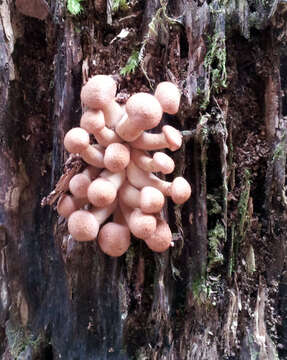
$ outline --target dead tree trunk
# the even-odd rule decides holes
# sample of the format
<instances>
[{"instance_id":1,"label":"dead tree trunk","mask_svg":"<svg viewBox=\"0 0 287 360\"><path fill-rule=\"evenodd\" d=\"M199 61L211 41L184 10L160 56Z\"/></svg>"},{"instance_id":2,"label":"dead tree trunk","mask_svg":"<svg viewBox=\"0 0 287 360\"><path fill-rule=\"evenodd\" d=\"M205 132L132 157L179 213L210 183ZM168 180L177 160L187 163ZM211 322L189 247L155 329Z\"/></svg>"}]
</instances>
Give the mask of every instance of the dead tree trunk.
<instances>
[{"instance_id":1,"label":"dead tree trunk","mask_svg":"<svg viewBox=\"0 0 287 360\"><path fill-rule=\"evenodd\" d=\"M83 0L81 14L73 15L63 0L12 1L2 0L0 4L0 173L0 262L0 351L3 359L101 359L271 359L287 359L287 304L285 164L286 160L287 95L286 0L145 0ZM167 117L163 120L185 132L183 148L172 155L177 164L176 174L183 174L193 186L192 199L182 207L167 203L166 215L174 235L176 247L161 255L155 255L140 241L135 239L127 254L118 259L113 259L101 253L96 244L76 243L68 237L66 223L58 219L52 208L40 208L41 199L52 190L61 173L66 157L63 147L63 137L66 131L78 124L82 111L79 96L83 80L96 73L117 75L120 91L124 94L151 90L161 80L171 80L179 85L183 93L180 114L176 117Z\"/></svg>"}]
</instances>

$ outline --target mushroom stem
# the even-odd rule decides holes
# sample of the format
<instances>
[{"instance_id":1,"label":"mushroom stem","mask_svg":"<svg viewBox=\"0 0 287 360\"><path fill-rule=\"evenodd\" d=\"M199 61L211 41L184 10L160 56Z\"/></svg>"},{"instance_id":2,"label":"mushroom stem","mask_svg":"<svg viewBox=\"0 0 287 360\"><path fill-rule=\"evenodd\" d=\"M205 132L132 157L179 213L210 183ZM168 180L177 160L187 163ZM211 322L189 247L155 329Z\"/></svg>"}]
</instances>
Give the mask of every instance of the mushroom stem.
<instances>
[{"instance_id":1,"label":"mushroom stem","mask_svg":"<svg viewBox=\"0 0 287 360\"><path fill-rule=\"evenodd\" d=\"M105 150L98 144L92 144L94 145L90 145L82 152L81 153L82 159L88 164L99 168L103 168L104 166L104 156Z\"/></svg>"},{"instance_id":2,"label":"mushroom stem","mask_svg":"<svg viewBox=\"0 0 287 360\"><path fill-rule=\"evenodd\" d=\"M115 127L122 118L124 114L124 109L114 100L101 109L103 111L106 125L110 128L115 128Z\"/></svg>"},{"instance_id":3,"label":"mushroom stem","mask_svg":"<svg viewBox=\"0 0 287 360\"><path fill-rule=\"evenodd\" d=\"M140 150L136 149L132 149L131 152L131 158L137 166L144 170L144 171L151 172L161 172L164 174L168 174L173 172L175 165L173 160L167 155L163 153L159 152L157 152L151 157L146 153Z\"/></svg>"},{"instance_id":4,"label":"mushroom stem","mask_svg":"<svg viewBox=\"0 0 287 360\"><path fill-rule=\"evenodd\" d=\"M181 147L182 143L182 136L180 132L176 129L168 125L162 127L162 132L158 134L149 133L143 132L136 140L131 142L130 145L134 148L144 150L158 150L166 148L170 149L172 151L176 151Z\"/></svg>"},{"instance_id":5,"label":"mushroom stem","mask_svg":"<svg viewBox=\"0 0 287 360\"><path fill-rule=\"evenodd\" d=\"M162 252L166 251L171 245L172 239L172 235L171 231L167 222L161 219L158 219L156 230L151 236L145 238L144 240L148 247L153 251L161 253Z\"/></svg>"},{"instance_id":6,"label":"mushroom stem","mask_svg":"<svg viewBox=\"0 0 287 360\"><path fill-rule=\"evenodd\" d=\"M90 210L91 214L95 217L99 225L100 225L105 222L108 218L114 211L116 208L117 204L117 200L116 200L104 208L93 208Z\"/></svg>"},{"instance_id":7,"label":"mushroom stem","mask_svg":"<svg viewBox=\"0 0 287 360\"><path fill-rule=\"evenodd\" d=\"M98 143L103 146L106 147L111 144L114 143L122 143L123 141L113 130L106 127L105 126L102 130L94 134L95 137Z\"/></svg>"}]
</instances>

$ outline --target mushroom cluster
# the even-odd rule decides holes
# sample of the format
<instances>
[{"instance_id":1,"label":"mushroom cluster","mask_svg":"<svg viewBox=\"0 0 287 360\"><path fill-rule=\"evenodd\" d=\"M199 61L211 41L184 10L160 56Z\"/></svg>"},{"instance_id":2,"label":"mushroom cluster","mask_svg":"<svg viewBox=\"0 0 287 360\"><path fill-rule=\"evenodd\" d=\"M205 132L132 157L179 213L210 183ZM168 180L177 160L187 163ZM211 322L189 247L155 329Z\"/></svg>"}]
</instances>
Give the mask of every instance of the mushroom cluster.
<instances>
[{"instance_id":1,"label":"mushroom cluster","mask_svg":"<svg viewBox=\"0 0 287 360\"><path fill-rule=\"evenodd\" d=\"M60 197L57 206L58 214L68 219L68 231L76 241L89 241L97 239L99 246L104 253L114 257L120 256L126 252L130 245L131 233L136 237L145 241L148 247L155 252L162 252L168 249L172 242L172 236L169 226L160 214L167 195L177 204L182 204L191 196L191 187L183 177L177 177L172 182L164 181L152 173L155 172L169 174L173 172L175 165L171 157L159 150L167 148L173 151L178 150L182 143L181 132L169 125L163 126L161 133L157 134L145 132L160 124L163 113L176 114L180 104L180 92L172 82L161 82L157 87L154 95L142 92L132 95L124 106L115 101L117 86L112 77L105 75L95 75L82 87L81 100L86 109L80 121L80 126L68 131L64 139L64 145L67 151L73 154L79 154L87 165L85 169L71 178L68 191ZM113 221L105 222L113 213ZM146 151L154 151L153 156Z\"/></svg>"}]
</instances>

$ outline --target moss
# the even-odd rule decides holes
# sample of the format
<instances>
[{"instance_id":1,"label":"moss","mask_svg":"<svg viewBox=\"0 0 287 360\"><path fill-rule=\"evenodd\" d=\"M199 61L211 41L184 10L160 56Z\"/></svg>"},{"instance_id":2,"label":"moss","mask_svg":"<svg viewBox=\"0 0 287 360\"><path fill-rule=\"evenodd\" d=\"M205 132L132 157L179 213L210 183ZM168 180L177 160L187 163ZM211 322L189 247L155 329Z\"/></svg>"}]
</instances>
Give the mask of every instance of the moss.
<instances>
[{"instance_id":1,"label":"moss","mask_svg":"<svg viewBox=\"0 0 287 360\"><path fill-rule=\"evenodd\" d=\"M207 201L208 215L216 215L221 214L222 210L222 208L219 203L218 200L219 202L218 196L211 194L207 194Z\"/></svg>"},{"instance_id":2,"label":"moss","mask_svg":"<svg viewBox=\"0 0 287 360\"><path fill-rule=\"evenodd\" d=\"M246 231L245 232L246 227L245 225L249 222L248 215L248 206L250 194L250 174L249 170L245 169L244 179L244 183L240 198L238 205L239 226L239 234L240 240L243 240L245 235Z\"/></svg>"},{"instance_id":3,"label":"moss","mask_svg":"<svg viewBox=\"0 0 287 360\"><path fill-rule=\"evenodd\" d=\"M120 74L124 76L131 74L129 73L134 73L137 68L139 65L140 64L139 51L134 50L128 60L125 66L120 70Z\"/></svg>"},{"instance_id":4,"label":"moss","mask_svg":"<svg viewBox=\"0 0 287 360\"><path fill-rule=\"evenodd\" d=\"M219 265L223 263L224 259L223 255L221 251L221 243L224 241L225 237L225 229L223 225L218 222L217 222L216 226L211 230L208 233L209 252L208 257L208 271L210 271L212 267L216 266L214 265Z\"/></svg>"},{"instance_id":5,"label":"moss","mask_svg":"<svg viewBox=\"0 0 287 360\"><path fill-rule=\"evenodd\" d=\"M73 15L77 15L81 13L82 9L81 0L67 0L67 8L69 12Z\"/></svg>"},{"instance_id":6,"label":"moss","mask_svg":"<svg viewBox=\"0 0 287 360\"><path fill-rule=\"evenodd\" d=\"M112 3L112 11L115 13L119 11L126 11L130 8L129 7L127 0L113 0Z\"/></svg>"},{"instance_id":7,"label":"moss","mask_svg":"<svg viewBox=\"0 0 287 360\"><path fill-rule=\"evenodd\" d=\"M274 162L279 159L284 157L285 155L285 149L286 143L285 145L286 139L284 135L282 139L278 144L277 144L274 150L272 157L272 162Z\"/></svg>"}]
</instances>

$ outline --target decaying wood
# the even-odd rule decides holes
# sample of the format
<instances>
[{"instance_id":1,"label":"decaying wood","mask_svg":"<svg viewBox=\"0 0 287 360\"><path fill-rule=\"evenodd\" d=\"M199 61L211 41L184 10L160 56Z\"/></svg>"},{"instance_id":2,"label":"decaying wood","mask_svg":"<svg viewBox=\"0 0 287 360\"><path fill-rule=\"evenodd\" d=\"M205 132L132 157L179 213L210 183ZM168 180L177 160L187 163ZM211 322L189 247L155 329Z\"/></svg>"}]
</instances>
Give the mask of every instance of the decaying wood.
<instances>
[{"instance_id":1,"label":"decaying wood","mask_svg":"<svg viewBox=\"0 0 287 360\"><path fill-rule=\"evenodd\" d=\"M129 1L129 9L113 11L111 1L82 0L83 12L76 17L69 14L63 1L49 1L50 14L37 14L32 2L4 0L0 5L0 258L0 352L3 359L175 359L274 359L287 357L286 322L286 204L285 191L287 91L286 1L229 0ZM192 199L182 207L168 203L165 212L175 238L174 247L164 254L152 254L141 241L134 239L126 255L118 259L110 258L101 253L96 243L77 243L68 235L66 224L49 206L41 208L41 199L51 192L42 202L42 206L53 204L66 188L70 178L85 166L75 155L67 160L63 145L64 134L72 127L78 125L82 112L80 97L81 85L95 73L113 75L118 81L119 102L124 102L133 92L148 91L161 80L173 80L182 90L181 108L178 117L165 116L164 123L178 127L184 136L184 144L181 150L171 154L176 164L175 173L186 177L193 187ZM138 66L126 76L120 74L134 50L140 54ZM19 10L20 3L27 4L36 18L24 16ZM126 37L118 36L124 28ZM38 5L47 1L37 0Z\"/></svg>"}]
</instances>

